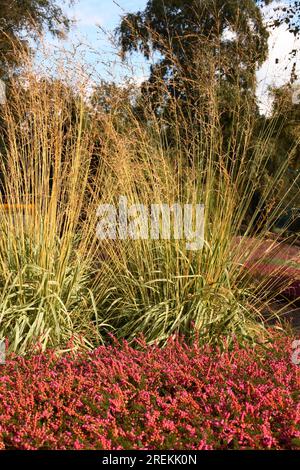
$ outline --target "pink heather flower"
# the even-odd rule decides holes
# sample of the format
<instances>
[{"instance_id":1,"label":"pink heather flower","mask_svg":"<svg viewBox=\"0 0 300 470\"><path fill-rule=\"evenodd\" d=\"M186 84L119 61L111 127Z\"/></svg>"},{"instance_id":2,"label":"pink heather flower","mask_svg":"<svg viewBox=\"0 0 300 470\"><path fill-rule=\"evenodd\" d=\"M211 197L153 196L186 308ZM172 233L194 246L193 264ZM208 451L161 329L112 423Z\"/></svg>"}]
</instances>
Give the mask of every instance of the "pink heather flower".
<instances>
[{"instance_id":1,"label":"pink heather flower","mask_svg":"<svg viewBox=\"0 0 300 470\"><path fill-rule=\"evenodd\" d=\"M174 449L243 449L250 448L299 449L300 429L300 367L290 365L290 338L275 332L268 349L258 346L244 345L240 347L236 342L230 350L196 344L186 345L182 339L172 338L163 349L140 342L140 350L126 343L120 344L116 341L110 346L102 346L90 353L67 354L61 357L52 352L40 353L27 357L9 357L0 370L0 449Z\"/></svg>"}]
</instances>

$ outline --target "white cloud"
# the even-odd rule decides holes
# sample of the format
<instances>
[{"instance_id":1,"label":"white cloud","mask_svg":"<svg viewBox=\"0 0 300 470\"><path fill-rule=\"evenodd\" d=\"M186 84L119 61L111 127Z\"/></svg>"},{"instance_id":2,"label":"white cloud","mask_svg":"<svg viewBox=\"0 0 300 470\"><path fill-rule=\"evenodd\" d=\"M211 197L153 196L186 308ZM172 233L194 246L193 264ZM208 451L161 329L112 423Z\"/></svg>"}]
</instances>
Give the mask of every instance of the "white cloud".
<instances>
[{"instance_id":1,"label":"white cloud","mask_svg":"<svg viewBox=\"0 0 300 470\"><path fill-rule=\"evenodd\" d=\"M101 5L102 2L99 2L99 0L78 0L74 5L69 7L69 14L76 23L78 28L83 27L93 27L97 25L103 25L104 23L103 8L103 4Z\"/></svg>"},{"instance_id":2,"label":"white cloud","mask_svg":"<svg viewBox=\"0 0 300 470\"><path fill-rule=\"evenodd\" d=\"M73 18L79 27L82 26L92 26L103 25L104 21L102 17L99 15L92 14L90 11L77 10L73 16Z\"/></svg>"},{"instance_id":3,"label":"white cloud","mask_svg":"<svg viewBox=\"0 0 300 470\"><path fill-rule=\"evenodd\" d=\"M268 92L269 87L274 86L279 87L290 81L293 64L296 63L296 72L299 76L300 80L300 59L298 56L294 58L291 57L290 52L294 49L300 50L300 40L295 38L293 34L288 31L286 25L283 25L273 30L270 30L270 36L268 41L269 51L268 58L266 61L258 71L257 76L258 85L257 90L257 95L260 105L261 112L267 114L271 111L272 105L272 100ZM274 18L274 14L271 10L266 12L265 16L266 22L270 18ZM284 2L278 2L277 6L284 5Z\"/></svg>"}]
</instances>

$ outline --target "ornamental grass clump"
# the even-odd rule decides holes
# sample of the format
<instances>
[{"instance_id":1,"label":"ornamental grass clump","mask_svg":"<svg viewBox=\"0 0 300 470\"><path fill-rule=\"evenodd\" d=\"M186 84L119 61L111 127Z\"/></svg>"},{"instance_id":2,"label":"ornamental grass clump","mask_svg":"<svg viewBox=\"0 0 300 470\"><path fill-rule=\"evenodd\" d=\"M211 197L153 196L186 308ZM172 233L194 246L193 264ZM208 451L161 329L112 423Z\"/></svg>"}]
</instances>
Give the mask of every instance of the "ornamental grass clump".
<instances>
[{"instance_id":1,"label":"ornamental grass clump","mask_svg":"<svg viewBox=\"0 0 300 470\"><path fill-rule=\"evenodd\" d=\"M214 59L207 59L209 77L199 74L198 89L203 107L196 101L186 99L184 106L169 93L167 85L163 83L170 116L154 112L150 97L139 94L136 88L128 90L112 86L104 101L96 94L91 96L80 83L74 90L63 79L42 78L29 71L12 79L7 102L1 109L2 132L0 169L1 177L0 289L0 336L8 340L9 350L24 354L37 343L64 350L71 341L74 348L94 348L106 340L109 333L131 341L141 333L149 343L164 343L175 334L183 334L192 340L196 335L204 343L218 342L220 337L256 340L265 335L264 313L277 295L286 290L291 278L278 283L254 278L247 268L248 253L243 242L251 235L254 245L260 246L287 203L287 195L281 189L282 174L286 173L293 151L270 177L266 170L272 156L269 145L271 128L263 129L258 136L251 101L236 100L230 134L224 136L218 80L214 78ZM175 204L204 205L204 242L191 251L186 237L140 237L139 231L131 235L98 238L99 205L119 206L120 198L126 198L128 205L141 204L148 208L153 204L164 205L169 209ZM259 188L262 200L252 209L253 198ZM139 103L143 110L142 118L134 105Z\"/></svg>"}]
</instances>

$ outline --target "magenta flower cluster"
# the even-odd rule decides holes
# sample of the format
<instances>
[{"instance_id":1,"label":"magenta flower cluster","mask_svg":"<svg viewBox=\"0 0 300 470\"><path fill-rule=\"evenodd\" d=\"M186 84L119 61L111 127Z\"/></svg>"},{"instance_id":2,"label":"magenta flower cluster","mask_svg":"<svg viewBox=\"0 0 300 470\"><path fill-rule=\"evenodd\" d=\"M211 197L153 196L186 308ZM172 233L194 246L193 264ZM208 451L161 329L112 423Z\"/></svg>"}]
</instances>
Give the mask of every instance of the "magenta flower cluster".
<instances>
[{"instance_id":1,"label":"magenta flower cluster","mask_svg":"<svg viewBox=\"0 0 300 470\"><path fill-rule=\"evenodd\" d=\"M291 363L291 338L276 334L268 346L235 345L230 348L199 347L197 342L189 346L179 339L170 340L166 347L146 346L141 340L133 347L125 343L100 347L91 353L68 354L59 356L53 352L34 354L29 357L9 357L5 365L0 365L0 449L230 449L300 449L300 367Z\"/></svg>"}]
</instances>

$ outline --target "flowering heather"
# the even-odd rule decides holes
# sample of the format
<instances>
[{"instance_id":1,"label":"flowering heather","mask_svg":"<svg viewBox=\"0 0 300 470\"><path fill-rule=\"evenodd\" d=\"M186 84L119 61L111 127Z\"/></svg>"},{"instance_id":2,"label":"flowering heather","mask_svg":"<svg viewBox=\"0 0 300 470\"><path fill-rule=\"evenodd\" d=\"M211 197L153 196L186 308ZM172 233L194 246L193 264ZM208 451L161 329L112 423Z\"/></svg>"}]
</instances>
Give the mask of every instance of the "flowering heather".
<instances>
[{"instance_id":1,"label":"flowering heather","mask_svg":"<svg viewBox=\"0 0 300 470\"><path fill-rule=\"evenodd\" d=\"M242 347L237 345L229 350L194 345L188 346L183 341L172 339L163 350L155 346L146 346L141 340L135 349L126 343L100 347L92 353L69 354L59 357L53 352L33 355L29 357L10 357L5 365L0 366L0 448L7 449L294 449L300 448L300 367L291 363L291 339L277 334L268 347L246 345Z\"/></svg>"},{"instance_id":2,"label":"flowering heather","mask_svg":"<svg viewBox=\"0 0 300 470\"><path fill-rule=\"evenodd\" d=\"M300 251L299 246L294 246L287 243L279 242L275 240L265 240L259 241L254 238L250 238L236 237L235 241L240 243L244 257L248 253L246 261L244 263L248 270L258 279L269 279L269 283L276 292L276 285L278 288L278 292L292 299L300 299Z\"/></svg>"}]
</instances>

